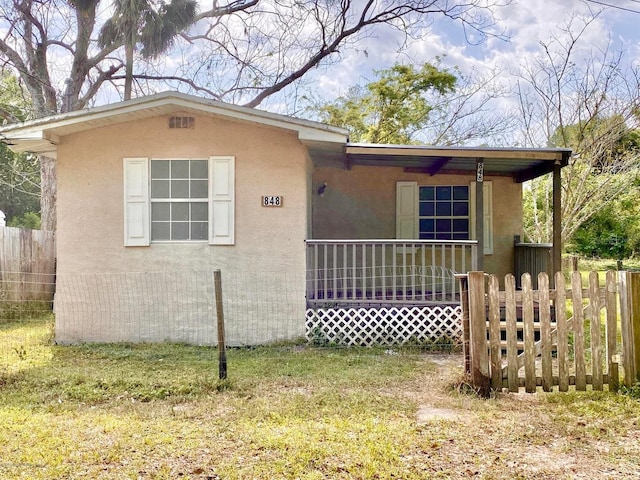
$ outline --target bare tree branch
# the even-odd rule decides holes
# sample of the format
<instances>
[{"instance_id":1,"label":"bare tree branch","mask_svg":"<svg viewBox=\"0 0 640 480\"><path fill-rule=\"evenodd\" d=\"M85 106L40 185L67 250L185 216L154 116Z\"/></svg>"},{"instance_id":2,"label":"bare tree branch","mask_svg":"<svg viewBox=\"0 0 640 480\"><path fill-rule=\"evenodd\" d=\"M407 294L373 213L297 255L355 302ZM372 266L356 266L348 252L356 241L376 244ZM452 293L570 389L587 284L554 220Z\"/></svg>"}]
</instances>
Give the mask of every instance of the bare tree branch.
<instances>
[{"instance_id":1,"label":"bare tree branch","mask_svg":"<svg viewBox=\"0 0 640 480\"><path fill-rule=\"evenodd\" d=\"M423 36L435 17L445 18L462 26L466 32L483 38L490 35L501 37L503 33L495 30L494 12L511 0L229 0L213 2L213 7L198 14L195 23L183 31L166 55L153 59L134 57L133 75L137 80L137 95L157 90L159 84L189 92L195 92L232 103L256 106L278 92L295 92L303 78L316 68L323 68L338 60L344 52L383 27L402 32L401 49ZM125 60L124 38L102 49L96 40L104 20L96 13L107 2L98 0L0 0L0 64L6 65L17 75L29 94L34 116L39 117L81 108L95 101L106 82L122 92L123 84L121 70ZM43 205L49 207L54 205L55 162L42 159ZM43 226L54 229L54 215L48 221L43 206ZM154 0L148 0L155 6L160 4Z\"/></svg>"},{"instance_id":2,"label":"bare tree branch","mask_svg":"<svg viewBox=\"0 0 640 480\"><path fill-rule=\"evenodd\" d=\"M523 142L530 146L554 146L571 148L574 154L567 167L563 169L562 214L563 219L562 236L565 242L571 239L580 226L613 201L633 183L640 168L640 153L636 147L622 146L625 137L636 125L640 96L638 71L623 68L623 54L612 50L610 44L603 49L585 51L583 37L593 19L580 20L574 18L564 30L562 36L555 36L551 42L543 45L542 55L524 65L518 87ZM541 242L550 241L552 212L549 177L533 181L527 191L529 215L524 229L531 240ZM575 59L579 55L588 55L582 62Z\"/></svg>"}]
</instances>

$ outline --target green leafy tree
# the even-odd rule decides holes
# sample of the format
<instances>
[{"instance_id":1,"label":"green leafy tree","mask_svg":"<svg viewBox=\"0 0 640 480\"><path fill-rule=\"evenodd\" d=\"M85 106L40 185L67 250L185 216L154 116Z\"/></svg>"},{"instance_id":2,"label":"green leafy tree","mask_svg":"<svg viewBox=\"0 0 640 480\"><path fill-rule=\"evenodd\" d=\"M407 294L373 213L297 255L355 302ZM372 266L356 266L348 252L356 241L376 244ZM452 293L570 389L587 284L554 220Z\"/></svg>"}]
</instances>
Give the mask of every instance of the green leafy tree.
<instances>
[{"instance_id":1,"label":"green leafy tree","mask_svg":"<svg viewBox=\"0 0 640 480\"><path fill-rule=\"evenodd\" d=\"M19 154L13 153L4 143L0 143L0 208L6 216L7 224L16 226L16 219L20 218L29 213L38 217L39 212L40 186L40 165L37 157L33 155ZM20 121L26 119L30 110L28 103L24 101L21 89L17 78L7 72L1 72L0 77L0 116L7 121Z\"/></svg>"},{"instance_id":2,"label":"green leafy tree","mask_svg":"<svg viewBox=\"0 0 640 480\"><path fill-rule=\"evenodd\" d=\"M636 256L640 251L640 204L637 200L640 195L640 187L636 178L635 186L629 191L602 209L578 228L567 250L586 256L621 259Z\"/></svg>"},{"instance_id":3,"label":"green leafy tree","mask_svg":"<svg viewBox=\"0 0 640 480\"><path fill-rule=\"evenodd\" d=\"M0 209L5 213L8 224L15 218L24 216L28 212L39 214L40 205L39 201L40 197L39 164L37 156L12 153L5 144L0 143Z\"/></svg>"},{"instance_id":4,"label":"green leafy tree","mask_svg":"<svg viewBox=\"0 0 640 480\"><path fill-rule=\"evenodd\" d=\"M331 124L348 128L350 132L350 141L357 142L403 144L411 143L415 133L423 129L429 121L429 115L433 108L429 101L428 94L433 92L443 94L454 90L457 78L445 69L441 69L429 63L425 63L418 71L413 65L396 64L392 68L376 72L379 78L362 88L352 88L346 97L340 97L334 102L319 107L318 112L323 120Z\"/></svg>"},{"instance_id":5,"label":"green leafy tree","mask_svg":"<svg viewBox=\"0 0 640 480\"><path fill-rule=\"evenodd\" d=\"M508 112L497 112L491 108L491 101L506 94L500 86L496 87L495 81L500 73L494 72L486 76L473 75L467 76L441 68L438 58L435 63L427 63L420 67L398 64L388 69L376 72L377 79L363 86L352 86L347 94L330 103L316 102L315 106L309 108L312 116L328 123L349 128L351 142L371 142L397 144L416 143L446 145L463 145L480 140L484 143L490 139L501 144L503 134L512 127Z\"/></svg>"}]
</instances>

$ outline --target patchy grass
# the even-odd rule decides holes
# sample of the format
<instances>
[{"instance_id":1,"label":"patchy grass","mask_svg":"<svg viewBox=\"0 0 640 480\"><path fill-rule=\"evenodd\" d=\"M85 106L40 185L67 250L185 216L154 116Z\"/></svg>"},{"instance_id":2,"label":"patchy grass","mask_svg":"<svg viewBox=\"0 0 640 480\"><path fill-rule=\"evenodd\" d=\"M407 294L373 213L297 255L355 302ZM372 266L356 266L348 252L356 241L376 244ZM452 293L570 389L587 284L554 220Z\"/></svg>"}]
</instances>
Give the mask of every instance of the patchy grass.
<instances>
[{"instance_id":1,"label":"patchy grass","mask_svg":"<svg viewBox=\"0 0 640 480\"><path fill-rule=\"evenodd\" d=\"M579 269L582 271L590 271L592 270L600 272L605 272L608 270L617 270L617 261L614 259L605 259L581 257L579 260ZM640 259L634 258L629 259L624 259L622 262L623 269L631 271L640 271Z\"/></svg>"},{"instance_id":2,"label":"patchy grass","mask_svg":"<svg viewBox=\"0 0 640 480\"><path fill-rule=\"evenodd\" d=\"M601 286L605 285L606 272L610 270L615 271L617 270L617 261L614 259L606 259L583 257L579 257L578 267L581 274L583 287L588 287L589 283L589 275L591 271L596 271L599 275L599 282ZM640 271L640 259L633 258L623 260L622 265L623 270L635 272ZM570 276L571 272L570 267L570 262L567 260L565 267L569 267L564 270L566 280L570 282Z\"/></svg>"},{"instance_id":3,"label":"patchy grass","mask_svg":"<svg viewBox=\"0 0 640 480\"><path fill-rule=\"evenodd\" d=\"M298 479L551 478L635 478L640 468L640 402L630 396L594 392L561 394L500 394L486 401L460 387L462 358L457 355L430 355L369 349L317 349L292 346L229 350L229 381L217 381L216 349L178 345L89 345L66 347L49 345L50 325L30 322L20 327L3 323L0 330L0 432L0 477L8 479L90 478L197 479Z\"/></svg>"}]
</instances>

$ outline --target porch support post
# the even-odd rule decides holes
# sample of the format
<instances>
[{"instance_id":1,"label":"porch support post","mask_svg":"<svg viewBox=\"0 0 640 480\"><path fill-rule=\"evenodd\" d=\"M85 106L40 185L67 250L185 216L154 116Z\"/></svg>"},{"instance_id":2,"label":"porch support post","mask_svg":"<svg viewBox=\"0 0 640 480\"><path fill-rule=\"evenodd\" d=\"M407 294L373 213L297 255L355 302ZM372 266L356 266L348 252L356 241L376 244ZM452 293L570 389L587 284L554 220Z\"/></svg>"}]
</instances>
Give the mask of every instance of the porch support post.
<instances>
[{"instance_id":1,"label":"porch support post","mask_svg":"<svg viewBox=\"0 0 640 480\"><path fill-rule=\"evenodd\" d=\"M562 271L562 214L561 191L561 165L559 161L556 161L553 169L553 237L552 260L553 276L557 272Z\"/></svg>"},{"instance_id":2,"label":"porch support post","mask_svg":"<svg viewBox=\"0 0 640 480\"><path fill-rule=\"evenodd\" d=\"M476 163L476 175L475 224L476 238L478 243L477 246L477 264L474 268L479 271L484 271L484 208L483 189L484 163L483 158L477 158Z\"/></svg>"}]
</instances>

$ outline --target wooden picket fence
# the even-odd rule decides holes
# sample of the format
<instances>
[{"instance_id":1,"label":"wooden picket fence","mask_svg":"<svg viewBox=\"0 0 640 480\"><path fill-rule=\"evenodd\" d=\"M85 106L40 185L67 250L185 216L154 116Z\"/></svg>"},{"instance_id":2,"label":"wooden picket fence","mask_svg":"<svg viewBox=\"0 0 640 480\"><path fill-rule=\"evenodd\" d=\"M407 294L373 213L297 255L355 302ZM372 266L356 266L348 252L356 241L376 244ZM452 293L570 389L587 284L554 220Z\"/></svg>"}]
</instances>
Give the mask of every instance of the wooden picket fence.
<instances>
[{"instance_id":1,"label":"wooden picket fence","mask_svg":"<svg viewBox=\"0 0 640 480\"><path fill-rule=\"evenodd\" d=\"M55 240L53 232L9 227L0 227L0 303L9 302L27 302L38 301L50 303L53 299L55 284L56 261L55 254Z\"/></svg>"},{"instance_id":2,"label":"wooden picket fence","mask_svg":"<svg viewBox=\"0 0 640 480\"><path fill-rule=\"evenodd\" d=\"M621 377L625 385L632 386L638 379L640 354L640 273L609 271L606 275L604 288L600 284L598 272L590 272L587 287L583 288L580 272L573 272L568 286L562 273L558 273L553 277L555 288L550 288L548 274L538 274L537 290L532 289L532 278L527 272L521 276L521 290L516 290L516 278L508 274L504 280L504 290L499 290L499 279L494 275L486 275L482 272L472 272L461 278L463 321L466 367L474 386L482 393L505 388L515 393L522 387L528 392L535 392L539 386L546 392L555 388L564 393L572 386L577 390L586 390L589 384L593 390L603 390L606 384L609 390L618 390Z\"/></svg>"}]
</instances>

